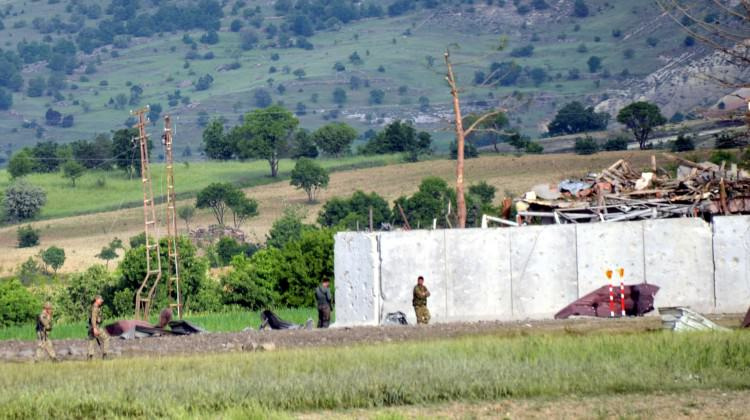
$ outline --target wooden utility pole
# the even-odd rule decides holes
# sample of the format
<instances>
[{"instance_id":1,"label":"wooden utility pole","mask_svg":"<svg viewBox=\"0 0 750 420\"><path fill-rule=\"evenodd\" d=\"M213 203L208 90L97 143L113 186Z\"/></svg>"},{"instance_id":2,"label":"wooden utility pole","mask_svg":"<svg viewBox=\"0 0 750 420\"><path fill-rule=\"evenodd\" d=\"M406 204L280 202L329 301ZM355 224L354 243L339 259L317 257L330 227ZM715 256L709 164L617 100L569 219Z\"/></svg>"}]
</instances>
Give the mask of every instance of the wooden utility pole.
<instances>
[{"instance_id":1,"label":"wooden utility pole","mask_svg":"<svg viewBox=\"0 0 750 420\"><path fill-rule=\"evenodd\" d=\"M466 207L464 193L464 154L465 134L463 126L458 93L458 89L450 59L450 53L447 49L444 55L447 71L446 79L451 89L451 93L453 100L453 104L455 116L455 124L457 147L456 187L458 227L465 228L466 220Z\"/></svg>"}]
</instances>

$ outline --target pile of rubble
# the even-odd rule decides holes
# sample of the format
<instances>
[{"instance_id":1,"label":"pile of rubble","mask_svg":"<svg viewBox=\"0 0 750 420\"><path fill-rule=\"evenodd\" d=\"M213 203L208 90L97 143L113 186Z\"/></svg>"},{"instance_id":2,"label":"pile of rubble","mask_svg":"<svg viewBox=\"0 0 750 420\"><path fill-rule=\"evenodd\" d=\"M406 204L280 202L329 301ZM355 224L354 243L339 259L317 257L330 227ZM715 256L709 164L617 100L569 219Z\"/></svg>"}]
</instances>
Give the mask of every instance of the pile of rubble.
<instances>
[{"instance_id":1,"label":"pile of rubble","mask_svg":"<svg viewBox=\"0 0 750 420\"><path fill-rule=\"evenodd\" d=\"M212 225L207 228L203 228L201 227L190 231L189 233L191 240L199 246L205 246L213 243L223 237L230 237L241 243L244 243L246 239L245 233L241 230L226 226L216 225Z\"/></svg>"},{"instance_id":2,"label":"pile of rubble","mask_svg":"<svg viewBox=\"0 0 750 420\"><path fill-rule=\"evenodd\" d=\"M676 176L671 176L669 172L657 166L653 156L651 172L636 171L627 160L619 160L599 173L590 174L579 180L565 180L556 184L541 184L536 186L515 203L520 223L536 218L543 224L602 222L679 217L702 217L708 219L715 214L750 214L750 173L738 168L736 164L727 165L723 162L720 166L710 162L697 163L672 155L665 156L678 163Z\"/></svg>"}]
</instances>

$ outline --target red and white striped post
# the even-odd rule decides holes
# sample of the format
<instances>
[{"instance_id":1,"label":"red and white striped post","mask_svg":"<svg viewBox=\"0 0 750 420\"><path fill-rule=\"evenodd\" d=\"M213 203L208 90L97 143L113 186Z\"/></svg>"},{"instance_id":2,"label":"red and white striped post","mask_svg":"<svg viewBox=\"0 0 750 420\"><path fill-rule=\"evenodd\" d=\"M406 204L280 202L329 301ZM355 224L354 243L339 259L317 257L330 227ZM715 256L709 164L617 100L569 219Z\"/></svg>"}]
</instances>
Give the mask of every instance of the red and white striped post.
<instances>
[{"instance_id":1,"label":"red and white striped post","mask_svg":"<svg viewBox=\"0 0 750 420\"><path fill-rule=\"evenodd\" d=\"M610 317L614 318L614 297L612 279L613 271L611 270L607 270L606 273L607 278L608 276L609 282L609 299L610 313Z\"/></svg>"},{"instance_id":2,"label":"red and white striped post","mask_svg":"<svg viewBox=\"0 0 750 420\"><path fill-rule=\"evenodd\" d=\"M625 298L624 277L624 268L619 268L618 273L619 271L620 283L620 288L621 310L621 316L624 317L626 316L625 303Z\"/></svg>"}]
</instances>

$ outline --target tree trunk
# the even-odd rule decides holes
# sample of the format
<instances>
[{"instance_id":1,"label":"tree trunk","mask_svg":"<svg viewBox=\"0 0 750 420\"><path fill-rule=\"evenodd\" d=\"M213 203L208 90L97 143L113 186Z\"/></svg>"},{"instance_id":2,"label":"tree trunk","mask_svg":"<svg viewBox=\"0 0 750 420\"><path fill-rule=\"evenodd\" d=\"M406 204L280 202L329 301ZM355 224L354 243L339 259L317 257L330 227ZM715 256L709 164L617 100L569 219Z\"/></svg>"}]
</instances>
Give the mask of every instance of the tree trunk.
<instances>
[{"instance_id":1,"label":"tree trunk","mask_svg":"<svg viewBox=\"0 0 750 420\"><path fill-rule=\"evenodd\" d=\"M457 206L458 228L465 228L466 220L466 207L464 195L464 185L463 181L464 167L464 151L465 135L462 123L462 119L459 100L457 87L448 50L444 55L446 64L448 70L448 74L446 78L450 86L453 99L453 104L455 116L455 123L457 146L456 188Z\"/></svg>"}]
</instances>

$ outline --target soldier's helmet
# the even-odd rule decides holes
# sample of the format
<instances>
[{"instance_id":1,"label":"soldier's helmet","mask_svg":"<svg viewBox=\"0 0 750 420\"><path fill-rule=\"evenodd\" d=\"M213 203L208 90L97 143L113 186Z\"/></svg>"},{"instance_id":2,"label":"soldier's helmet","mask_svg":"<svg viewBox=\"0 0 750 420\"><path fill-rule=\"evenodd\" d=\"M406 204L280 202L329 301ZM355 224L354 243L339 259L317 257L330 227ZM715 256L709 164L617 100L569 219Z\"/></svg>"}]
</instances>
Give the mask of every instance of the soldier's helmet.
<instances>
[{"instance_id":1,"label":"soldier's helmet","mask_svg":"<svg viewBox=\"0 0 750 420\"><path fill-rule=\"evenodd\" d=\"M52 309L52 304L49 302L45 302L43 306L43 309Z\"/></svg>"}]
</instances>

